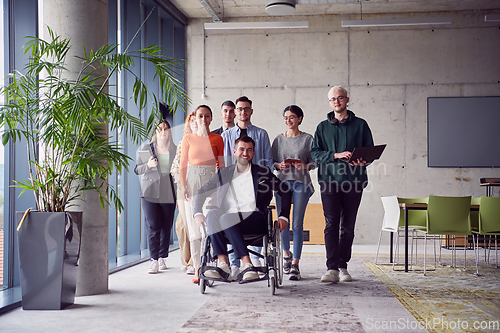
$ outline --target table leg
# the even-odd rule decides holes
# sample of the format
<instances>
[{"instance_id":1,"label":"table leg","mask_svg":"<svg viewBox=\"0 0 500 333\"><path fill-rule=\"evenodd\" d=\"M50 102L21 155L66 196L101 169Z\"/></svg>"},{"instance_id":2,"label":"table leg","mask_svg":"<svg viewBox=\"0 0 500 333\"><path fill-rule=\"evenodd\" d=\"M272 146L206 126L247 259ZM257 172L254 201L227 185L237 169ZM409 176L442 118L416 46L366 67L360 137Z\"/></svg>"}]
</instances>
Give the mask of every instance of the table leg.
<instances>
[{"instance_id":1,"label":"table leg","mask_svg":"<svg viewBox=\"0 0 500 333\"><path fill-rule=\"evenodd\" d=\"M405 219L405 272L408 272L408 211L405 207L404 209Z\"/></svg>"}]
</instances>

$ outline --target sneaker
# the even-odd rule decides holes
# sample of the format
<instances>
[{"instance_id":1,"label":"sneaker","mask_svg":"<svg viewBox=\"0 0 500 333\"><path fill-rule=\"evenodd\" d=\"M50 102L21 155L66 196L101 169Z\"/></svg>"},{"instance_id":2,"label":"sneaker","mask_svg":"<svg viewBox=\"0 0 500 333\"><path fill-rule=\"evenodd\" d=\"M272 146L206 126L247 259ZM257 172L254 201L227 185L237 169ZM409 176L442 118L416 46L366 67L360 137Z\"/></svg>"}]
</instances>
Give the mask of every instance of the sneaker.
<instances>
[{"instance_id":1,"label":"sneaker","mask_svg":"<svg viewBox=\"0 0 500 333\"><path fill-rule=\"evenodd\" d=\"M348 282L352 281L352 277L351 276L348 272L346 268L339 268L339 278L341 282Z\"/></svg>"},{"instance_id":2,"label":"sneaker","mask_svg":"<svg viewBox=\"0 0 500 333\"><path fill-rule=\"evenodd\" d=\"M249 270L245 273L242 278L243 281L250 281L259 279L259 277L258 272ZM244 269L254 267L251 263L247 263L244 267Z\"/></svg>"},{"instance_id":3,"label":"sneaker","mask_svg":"<svg viewBox=\"0 0 500 333\"><path fill-rule=\"evenodd\" d=\"M234 265L232 266L231 267L231 279L232 281L236 281L238 280L238 276L240 272L240 270L238 266Z\"/></svg>"},{"instance_id":4,"label":"sneaker","mask_svg":"<svg viewBox=\"0 0 500 333\"><path fill-rule=\"evenodd\" d=\"M335 283L339 281L339 271L337 270L328 270L321 278L321 282L331 282Z\"/></svg>"},{"instance_id":5,"label":"sneaker","mask_svg":"<svg viewBox=\"0 0 500 333\"><path fill-rule=\"evenodd\" d=\"M217 270L213 270L211 269L204 272L204 276L208 278L215 279L220 279L225 280ZM223 262L219 262L217 266L219 268L226 273L230 275L231 273L231 271L227 263Z\"/></svg>"},{"instance_id":6,"label":"sneaker","mask_svg":"<svg viewBox=\"0 0 500 333\"><path fill-rule=\"evenodd\" d=\"M186 271L188 267L189 266L187 266L183 264L181 264L180 268L182 269L180 270Z\"/></svg>"},{"instance_id":7,"label":"sneaker","mask_svg":"<svg viewBox=\"0 0 500 333\"><path fill-rule=\"evenodd\" d=\"M195 270L193 266L188 266L186 270L186 273L189 275L193 275L195 274Z\"/></svg>"},{"instance_id":8,"label":"sneaker","mask_svg":"<svg viewBox=\"0 0 500 333\"><path fill-rule=\"evenodd\" d=\"M150 266L148 270L149 275L150 274L154 274L158 273L159 267L158 260L152 260L154 259L150 260Z\"/></svg>"},{"instance_id":9,"label":"sneaker","mask_svg":"<svg viewBox=\"0 0 500 333\"><path fill-rule=\"evenodd\" d=\"M286 257L283 257L284 261L283 268L285 274L289 274L291 268L293 255L291 251L290 254L290 255Z\"/></svg>"},{"instance_id":10,"label":"sneaker","mask_svg":"<svg viewBox=\"0 0 500 333\"><path fill-rule=\"evenodd\" d=\"M289 271L290 275L289 280L292 280L297 281L301 279L301 277L298 265L294 264L292 264L291 266L290 273Z\"/></svg>"},{"instance_id":11,"label":"sneaker","mask_svg":"<svg viewBox=\"0 0 500 333\"><path fill-rule=\"evenodd\" d=\"M261 258L251 258L252 265L255 267L261 267L262 265L260 259Z\"/></svg>"},{"instance_id":12,"label":"sneaker","mask_svg":"<svg viewBox=\"0 0 500 333\"><path fill-rule=\"evenodd\" d=\"M166 259L164 258L159 258L158 260L159 270L166 270L167 268L166 261L165 263Z\"/></svg>"}]
</instances>

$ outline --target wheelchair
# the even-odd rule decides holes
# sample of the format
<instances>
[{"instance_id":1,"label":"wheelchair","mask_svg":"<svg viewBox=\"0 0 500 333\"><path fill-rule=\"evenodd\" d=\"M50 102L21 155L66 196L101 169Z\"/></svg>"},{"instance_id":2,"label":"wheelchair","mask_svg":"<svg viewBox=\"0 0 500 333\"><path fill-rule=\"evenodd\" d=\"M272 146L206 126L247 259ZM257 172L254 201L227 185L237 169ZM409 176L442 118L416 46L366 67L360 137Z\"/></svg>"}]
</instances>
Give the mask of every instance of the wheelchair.
<instances>
[{"instance_id":1,"label":"wheelchair","mask_svg":"<svg viewBox=\"0 0 500 333\"><path fill-rule=\"evenodd\" d=\"M276 290L283 283L283 261L282 236L277 224L277 221L273 221L272 215L272 211L275 207L271 205L267 207L267 220L268 230L266 234L245 234L244 238L246 246L262 246L263 253L258 253L248 248L249 254L253 254L264 261L264 266L251 268L241 271L237 278L240 284L259 281L263 280L267 280L272 295L274 295ZM207 233L206 226L203 226L203 236L201 260L199 279L200 292L204 294L207 286L212 288L214 281L231 282L228 275L217 267L217 257L215 259L212 251L211 240ZM249 270L255 271L259 273L259 279L248 281L242 281L243 275ZM217 270L224 279L215 279L206 277L204 273L209 270ZM230 250L228 254L234 251Z\"/></svg>"}]
</instances>

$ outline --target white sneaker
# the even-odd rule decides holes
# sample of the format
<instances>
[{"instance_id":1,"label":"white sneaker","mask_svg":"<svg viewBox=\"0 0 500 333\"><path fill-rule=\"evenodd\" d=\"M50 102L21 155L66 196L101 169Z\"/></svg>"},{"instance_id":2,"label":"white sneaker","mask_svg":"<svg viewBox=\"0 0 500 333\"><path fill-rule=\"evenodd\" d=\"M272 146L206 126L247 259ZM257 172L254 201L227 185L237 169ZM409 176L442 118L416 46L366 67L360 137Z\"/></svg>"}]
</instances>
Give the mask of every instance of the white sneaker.
<instances>
[{"instance_id":1,"label":"white sneaker","mask_svg":"<svg viewBox=\"0 0 500 333\"><path fill-rule=\"evenodd\" d=\"M258 272L254 271L248 271L243 275L242 280L244 281L248 281L255 280L259 279L259 275ZM247 263L244 267L244 269L251 268L249 267L254 267L251 263Z\"/></svg>"},{"instance_id":2,"label":"white sneaker","mask_svg":"<svg viewBox=\"0 0 500 333\"><path fill-rule=\"evenodd\" d=\"M214 270L208 270L204 272L204 276L208 278L216 279L220 279L225 280L218 271ZM219 268L230 276L231 272L231 271L227 263L223 262L219 262L217 266Z\"/></svg>"},{"instance_id":3,"label":"white sneaker","mask_svg":"<svg viewBox=\"0 0 500 333\"><path fill-rule=\"evenodd\" d=\"M236 281L238 280L238 276L240 272L240 270L238 266L233 265L232 267L231 265L231 279L232 281Z\"/></svg>"},{"instance_id":4,"label":"white sneaker","mask_svg":"<svg viewBox=\"0 0 500 333\"><path fill-rule=\"evenodd\" d=\"M167 268L166 262L166 258L159 258L158 260L159 270L166 270Z\"/></svg>"},{"instance_id":5,"label":"white sneaker","mask_svg":"<svg viewBox=\"0 0 500 333\"><path fill-rule=\"evenodd\" d=\"M194 267L192 266L188 266L186 270L186 273L189 275L194 275L195 271Z\"/></svg>"},{"instance_id":6,"label":"white sneaker","mask_svg":"<svg viewBox=\"0 0 500 333\"><path fill-rule=\"evenodd\" d=\"M352 277L351 276L348 272L346 268L339 268L339 278L341 282L348 282L352 281Z\"/></svg>"},{"instance_id":7,"label":"white sneaker","mask_svg":"<svg viewBox=\"0 0 500 333\"><path fill-rule=\"evenodd\" d=\"M321 282L332 282L334 283L339 282L339 271L337 270L328 270L321 278Z\"/></svg>"},{"instance_id":8,"label":"white sneaker","mask_svg":"<svg viewBox=\"0 0 500 333\"><path fill-rule=\"evenodd\" d=\"M252 265L255 267L261 267L262 265L260 259L261 258L251 258Z\"/></svg>"},{"instance_id":9,"label":"white sneaker","mask_svg":"<svg viewBox=\"0 0 500 333\"><path fill-rule=\"evenodd\" d=\"M154 274L158 273L159 267L159 265L158 260L150 260L150 266L148 270L149 275L150 274Z\"/></svg>"},{"instance_id":10,"label":"white sneaker","mask_svg":"<svg viewBox=\"0 0 500 333\"><path fill-rule=\"evenodd\" d=\"M180 270L186 271L188 267L189 266L187 266L183 264L181 264L180 268L182 269Z\"/></svg>"}]
</instances>

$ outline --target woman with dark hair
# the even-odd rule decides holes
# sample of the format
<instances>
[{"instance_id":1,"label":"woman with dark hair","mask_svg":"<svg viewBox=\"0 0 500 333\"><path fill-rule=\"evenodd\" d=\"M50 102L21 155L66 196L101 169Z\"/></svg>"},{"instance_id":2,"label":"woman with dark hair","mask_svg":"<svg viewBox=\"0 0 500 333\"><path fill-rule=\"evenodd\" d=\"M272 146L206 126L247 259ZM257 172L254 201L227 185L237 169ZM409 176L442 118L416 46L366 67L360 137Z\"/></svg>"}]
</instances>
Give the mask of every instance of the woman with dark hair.
<instances>
[{"instance_id":1,"label":"woman with dark hair","mask_svg":"<svg viewBox=\"0 0 500 333\"><path fill-rule=\"evenodd\" d=\"M186 271L187 274L193 275L195 272L190 250L190 243L187 230L185 204L182 195L180 180L180 159L182 148L182 140L177 146L176 154L170 171L175 183L177 184L177 201L178 213L175 225L177 235L180 249L181 269ZM197 132L197 122L195 116L195 112L193 111L186 117L184 125L183 136Z\"/></svg>"},{"instance_id":2,"label":"woman with dark hair","mask_svg":"<svg viewBox=\"0 0 500 333\"><path fill-rule=\"evenodd\" d=\"M293 219L289 225L292 224L293 236L293 255L290 249L290 244L289 227L283 231L282 235L283 239L283 246L285 263L283 268L285 272L290 274L290 280L300 280L299 261L301 257L303 242L303 224L306 207L310 197L314 191L309 171L316 166L312 159L310 152L313 140L313 136L307 133L300 131L299 128L304 116L302 109L295 105L289 105L283 112L284 121L288 130L276 137L273 142L272 147L274 167L277 171L277 176L281 181L286 183L293 193ZM276 195L276 200L278 211L280 211L281 205L281 199L279 195Z\"/></svg>"},{"instance_id":3,"label":"woman with dark hair","mask_svg":"<svg viewBox=\"0 0 500 333\"><path fill-rule=\"evenodd\" d=\"M142 209L144 210L150 256L150 265L148 273L154 274L161 270L167 269L165 260L168 256L171 230L173 224L174 214L176 206L176 195L172 178L170 174L170 170L172 162L175 156L176 147L172 140L170 124L164 119L157 124L155 132L150 142L143 143L136 152L136 164L134 170L136 174L140 176L141 198Z\"/></svg>"},{"instance_id":4,"label":"woman with dark hair","mask_svg":"<svg viewBox=\"0 0 500 333\"><path fill-rule=\"evenodd\" d=\"M201 105L196 108L195 115L198 127L196 132L191 134L185 135L182 141L182 147L180 163L180 180L182 197L185 201L187 229L190 242L191 255L195 271L193 282L198 283L199 281L198 276L201 260L202 233L200 227L196 222L193 215L194 201L198 190L204 184L213 176L218 168L224 166L224 144L221 136L210 132L209 126L212 120L212 110L206 105Z\"/></svg>"}]
</instances>

